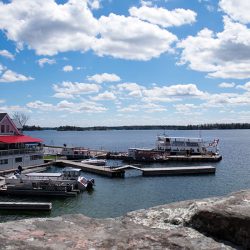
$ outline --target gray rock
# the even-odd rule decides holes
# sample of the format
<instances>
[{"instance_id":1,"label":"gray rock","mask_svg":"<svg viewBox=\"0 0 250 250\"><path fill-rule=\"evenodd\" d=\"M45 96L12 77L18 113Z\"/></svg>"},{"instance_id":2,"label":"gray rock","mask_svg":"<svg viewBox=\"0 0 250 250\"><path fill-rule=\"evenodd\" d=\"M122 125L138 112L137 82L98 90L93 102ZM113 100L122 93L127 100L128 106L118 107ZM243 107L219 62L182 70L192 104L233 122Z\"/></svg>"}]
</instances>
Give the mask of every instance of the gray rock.
<instances>
[{"instance_id":1,"label":"gray rock","mask_svg":"<svg viewBox=\"0 0 250 250\"><path fill-rule=\"evenodd\" d=\"M239 247L250 248L249 240L250 238L250 191L243 191L224 197L180 202L132 212L123 217L103 219L99 219L89 218L82 215L66 215L61 217L51 218L30 219L8 222L0 224L0 249L101 249L207 249L238 249Z\"/></svg>"}]
</instances>

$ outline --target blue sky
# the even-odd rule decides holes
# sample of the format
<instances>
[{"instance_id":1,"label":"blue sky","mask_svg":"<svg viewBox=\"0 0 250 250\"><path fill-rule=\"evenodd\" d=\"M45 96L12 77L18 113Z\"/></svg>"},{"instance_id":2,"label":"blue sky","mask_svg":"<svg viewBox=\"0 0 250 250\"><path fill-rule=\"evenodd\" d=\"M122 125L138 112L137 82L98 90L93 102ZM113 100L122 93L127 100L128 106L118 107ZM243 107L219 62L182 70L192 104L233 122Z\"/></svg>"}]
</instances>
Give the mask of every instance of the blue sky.
<instances>
[{"instance_id":1,"label":"blue sky","mask_svg":"<svg viewBox=\"0 0 250 250\"><path fill-rule=\"evenodd\" d=\"M0 112L7 112L11 115L15 112L22 112L29 115L29 125L52 126L68 125L83 126L148 125L156 125L246 122L250 122L250 2L243 0L155 0L151 1L85 0L10 0L0 1Z\"/></svg>"}]
</instances>

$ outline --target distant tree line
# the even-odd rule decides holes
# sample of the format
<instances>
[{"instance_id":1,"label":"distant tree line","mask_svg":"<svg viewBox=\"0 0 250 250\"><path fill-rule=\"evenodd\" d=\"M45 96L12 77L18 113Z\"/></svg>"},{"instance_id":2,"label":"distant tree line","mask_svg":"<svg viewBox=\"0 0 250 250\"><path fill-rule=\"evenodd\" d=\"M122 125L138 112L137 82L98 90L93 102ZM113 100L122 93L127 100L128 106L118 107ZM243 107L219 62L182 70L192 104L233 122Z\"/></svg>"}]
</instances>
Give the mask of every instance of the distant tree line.
<instances>
[{"instance_id":1,"label":"distant tree line","mask_svg":"<svg viewBox=\"0 0 250 250\"><path fill-rule=\"evenodd\" d=\"M23 127L23 131L29 131L40 130L44 130L44 128L39 127L41 126L37 126L33 125L33 126L24 125Z\"/></svg>"},{"instance_id":2,"label":"distant tree line","mask_svg":"<svg viewBox=\"0 0 250 250\"><path fill-rule=\"evenodd\" d=\"M47 130L68 131L86 131L107 130L202 130L223 129L250 129L250 123L214 123L216 124L212 124L190 125L146 125L124 126L102 126L86 127L68 126L70 125L64 126L55 127L53 128L49 127L29 126L25 125L23 128L24 131L41 130Z\"/></svg>"},{"instance_id":3,"label":"distant tree line","mask_svg":"<svg viewBox=\"0 0 250 250\"><path fill-rule=\"evenodd\" d=\"M211 124L191 125L148 125L128 126L112 126L108 127L104 126L86 127L66 126L61 126L57 128L56 129L56 130L61 131L85 131L92 130L90 131L99 130L201 130L222 129L250 129L250 123L241 123L221 124L217 123L215 124Z\"/></svg>"}]
</instances>

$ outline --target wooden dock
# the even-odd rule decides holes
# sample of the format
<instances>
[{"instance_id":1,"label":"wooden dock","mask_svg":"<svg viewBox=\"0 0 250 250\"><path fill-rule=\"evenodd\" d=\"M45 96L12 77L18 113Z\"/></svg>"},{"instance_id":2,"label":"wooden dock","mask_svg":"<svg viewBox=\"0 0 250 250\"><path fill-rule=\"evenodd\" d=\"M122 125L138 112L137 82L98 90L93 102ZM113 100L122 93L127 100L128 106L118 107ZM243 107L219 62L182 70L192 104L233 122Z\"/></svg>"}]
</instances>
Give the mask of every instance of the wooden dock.
<instances>
[{"instance_id":1,"label":"wooden dock","mask_svg":"<svg viewBox=\"0 0 250 250\"><path fill-rule=\"evenodd\" d=\"M152 168L141 168L136 166L130 165L126 165L121 167L113 168L100 166L96 166L79 162L75 162L67 160L62 160L64 161L57 161L57 165L58 164L62 166L69 166L77 168L79 168L84 171L110 177L124 177L125 175L125 171L131 169L141 171L143 176L148 176L171 175L187 175L208 174L213 174L216 172L216 168L212 166L198 166L178 167L174 167Z\"/></svg>"},{"instance_id":2,"label":"wooden dock","mask_svg":"<svg viewBox=\"0 0 250 250\"><path fill-rule=\"evenodd\" d=\"M121 169L122 170L117 169L116 171L115 168L111 169L110 167L104 166L97 166L79 162L76 162L68 160L58 160L54 163L56 163L56 165L64 166L68 166L81 169L82 170L86 172L94 173L100 175L110 177L124 177L124 175L125 171Z\"/></svg>"},{"instance_id":3,"label":"wooden dock","mask_svg":"<svg viewBox=\"0 0 250 250\"><path fill-rule=\"evenodd\" d=\"M0 210L32 210L47 211L51 211L52 207L52 203L45 203L27 202L0 202Z\"/></svg>"},{"instance_id":4,"label":"wooden dock","mask_svg":"<svg viewBox=\"0 0 250 250\"><path fill-rule=\"evenodd\" d=\"M167 157L168 162L169 161L176 161L193 162L217 162L221 160L222 158L222 156L220 155L192 155L188 156L182 155L171 155Z\"/></svg>"},{"instance_id":5,"label":"wooden dock","mask_svg":"<svg viewBox=\"0 0 250 250\"><path fill-rule=\"evenodd\" d=\"M146 168L142 169L142 172L143 176L150 176L169 175L189 175L208 174L214 174L216 170L216 168L212 166L191 166L189 167L177 167L159 168Z\"/></svg>"},{"instance_id":6,"label":"wooden dock","mask_svg":"<svg viewBox=\"0 0 250 250\"><path fill-rule=\"evenodd\" d=\"M57 191L48 191L40 189L21 189L9 188L3 187L1 188L0 189L0 195L7 195L24 196L28 196L26 195L33 196L39 196L58 197L65 198L68 197L73 197L77 196L78 191L67 192Z\"/></svg>"}]
</instances>

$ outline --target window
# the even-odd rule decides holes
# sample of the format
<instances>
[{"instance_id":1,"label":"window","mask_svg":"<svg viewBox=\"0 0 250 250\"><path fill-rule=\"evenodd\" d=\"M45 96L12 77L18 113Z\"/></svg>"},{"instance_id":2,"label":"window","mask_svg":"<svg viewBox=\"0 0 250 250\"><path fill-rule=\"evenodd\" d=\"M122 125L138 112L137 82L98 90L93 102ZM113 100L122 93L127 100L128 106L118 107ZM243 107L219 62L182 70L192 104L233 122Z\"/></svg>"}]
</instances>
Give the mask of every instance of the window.
<instances>
[{"instance_id":1,"label":"window","mask_svg":"<svg viewBox=\"0 0 250 250\"><path fill-rule=\"evenodd\" d=\"M6 133L9 133L10 132L10 128L9 125L6 125Z\"/></svg>"},{"instance_id":2,"label":"window","mask_svg":"<svg viewBox=\"0 0 250 250\"><path fill-rule=\"evenodd\" d=\"M30 155L30 160L35 160L42 159L42 155L32 155L31 157Z\"/></svg>"},{"instance_id":3,"label":"window","mask_svg":"<svg viewBox=\"0 0 250 250\"><path fill-rule=\"evenodd\" d=\"M0 160L0 165L8 164L8 159L2 159L4 160Z\"/></svg>"},{"instance_id":4,"label":"window","mask_svg":"<svg viewBox=\"0 0 250 250\"><path fill-rule=\"evenodd\" d=\"M1 133L5 133L5 125L1 125Z\"/></svg>"},{"instance_id":5,"label":"window","mask_svg":"<svg viewBox=\"0 0 250 250\"><path fill-rule=\"evenodd\" d=\"M22 157L17 157L19 158L15 158L15 162L18 163L22 162Z\"/></svg>"}]
</instances>

